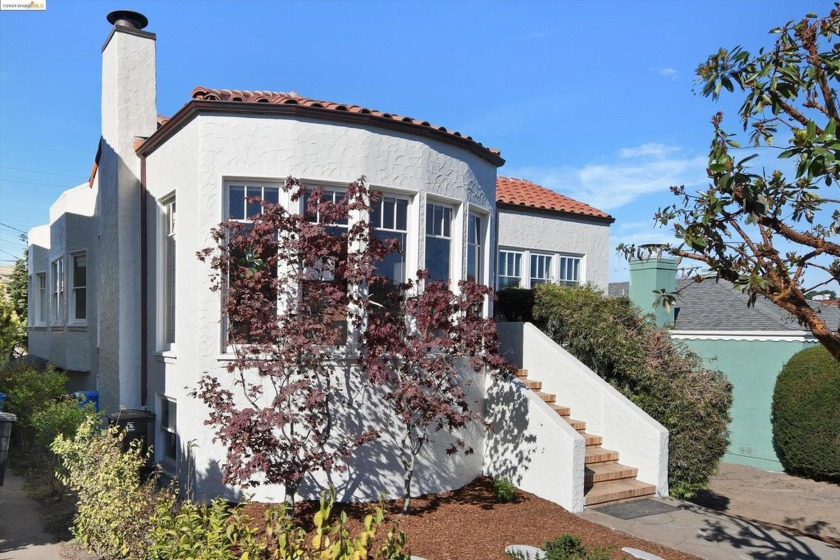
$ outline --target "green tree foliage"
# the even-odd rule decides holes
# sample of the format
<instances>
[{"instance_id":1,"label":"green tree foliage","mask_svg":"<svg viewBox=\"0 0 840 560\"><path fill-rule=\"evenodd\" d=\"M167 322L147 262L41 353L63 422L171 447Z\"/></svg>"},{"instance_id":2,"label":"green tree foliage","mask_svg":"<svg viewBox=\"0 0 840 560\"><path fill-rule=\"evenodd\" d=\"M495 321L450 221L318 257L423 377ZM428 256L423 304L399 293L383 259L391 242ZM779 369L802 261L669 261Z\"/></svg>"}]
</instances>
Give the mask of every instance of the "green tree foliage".
<instances>
[{"instance_id":1,"label":"green tree foliage","mask_svg":"<svg viewBox=\"0 0 840 560\"><path fill-rule=\"evenodd\" d=\"M777 379L773 397L772 418L774 444L781 463L788 473L815 479L840 482L840 364L821 346L804 350L793 356L785 366Z\"/></svg>"},{"instance_id":2,"label":"green tree foliage","mask_svg":"<svg viewBox=\"0 0 840 560\"><path fill-rule=\"evenodd\" d=\"M27 320L28 288L28 249L25 249L23 255L16 260L8 285L9 296L13 304L16 313L25 327Z\"/></svg>"},{"instance_id":3,"label":"green tree foliage","mask_svg":"<svg viewBox=\"0 0 840 560\"><path fill-rule=\"evenodd\" d=\"M705 487L728 446L729 411L732 401L732 388L721 372L705 368L701 358L684 346L672 341L667 331L655 327L626 297L610 298L590 286L576 287L541 285L535 291L534 316L542 330L600 376L609 382L669 430L669 482L672 495L679 497L691 497L696 491Z\"/></svg>"},{"instance_id":4,"label":"green tree foliage","mask_svg":"<svg viewBox=\"0 0 840 560\"><path fill-rule=\"evenodd\" d=\"M835 241L840 228L837 182L840 177L840 119L836 88L840 80L840 49L835 39L840 32L840 11L837 4L825 18L808 13L800 22L790 22L770 32L776 36L774 46L752 53L741 47L719 50L696 69L701 94L716 100L722 91L737 92L744 99L737 116L753 150L775 154L779 168L771 171L749 167L758 153L745 154L735 135L724 129L722 112L712 118L714 131L707 168L710 185L701 192L689 192L682 186L670 187L678 202L657 212L656 219L661 225L670 226L682 244L668 247L670 254L700 263L720 278L729 280L756 296L760 294L794 316L818 338L836 358L840 359L840 332L837 325L827 325L816 304L809 302L804 294L823 285L840 286L840 245ZM637 248L620 246L620 250L633 255Z\"/></svg>"},{"instance_id":5,"label":"green tree foliage","mask_svg":"<svg viewBox=\"0 0 840 560\"><path fill-rule=\"evenodd\" d=\"M47 408L52 404L68 397L65 387L67 380L66 374L50 366L45 371L41 372L27 365L11 365L0 371L0 391L8 396L3 410L17 415L17 421L14 425L14 429L22 432L24 442L28 444L34 441L37 427L36 414L40 411Z\"/></svg>"},{"instance_id":6,"label":"green tree foliage","mask_svg":"<svg viewBox=\"0 0 840 560\"><path fill-rule=\"evenodd\" d=\"M4 365L15 352L22 342L25 325L21 320L14 308L14 303L8 295L6 286L0 282L0 368Z\"/></svg>"}]
</instances>

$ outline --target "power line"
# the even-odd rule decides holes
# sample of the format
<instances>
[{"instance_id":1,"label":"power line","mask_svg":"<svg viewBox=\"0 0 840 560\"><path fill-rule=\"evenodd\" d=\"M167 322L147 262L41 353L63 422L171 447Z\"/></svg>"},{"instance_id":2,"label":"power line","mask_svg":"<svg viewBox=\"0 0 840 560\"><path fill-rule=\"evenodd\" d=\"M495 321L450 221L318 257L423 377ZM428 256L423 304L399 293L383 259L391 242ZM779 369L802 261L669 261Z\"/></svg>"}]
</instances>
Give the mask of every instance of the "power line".
<instances>
[{"instance_id":1,"label":"power line","mask_svg":"<svg viewBox=\"0 0 840 560\"><path fill-rule=\"evenodd\" d=\"M0 166L0 169L4 169L20 171L27 172L38 173L48 175L70 177L79 177L75 174L68 174L51 172L36 170L6 166Z\"/></svg>"},{"instance_id":2,"label":"power line","mask_svg":"<svg viewBox=\"0 0 840 560\"><path fill-rule=\"evenodd\" d=\"M0 222L0 226L2 226L26 235L28 235L26 231L17 228L4 223Z\"/></svg>"},{"instance_id":3,"label":"power line","mask_svg":"<svg viewBox=\"0 0 840 560\"><path fill-rule=\"evenodd\" d=\"M22 258L22 255L15 255L4 250L0 249L0 253L3 253L15 259L15 263L18 259Z\"/></svg>"},{"instance_id":4,"label":"power line","mask_svg":"<svg viewBox=\"0 0 840 560\"><path fill-rule=\"evenodd\" d=\"M65 185L49 183L39 182L24 181L7 179L0 179L0 183L15 183L31 185L42 186L49 186L65 188L72 188L79 185ZM80 181L80 185L83 181Z\"/></svg>"}]
</instances>

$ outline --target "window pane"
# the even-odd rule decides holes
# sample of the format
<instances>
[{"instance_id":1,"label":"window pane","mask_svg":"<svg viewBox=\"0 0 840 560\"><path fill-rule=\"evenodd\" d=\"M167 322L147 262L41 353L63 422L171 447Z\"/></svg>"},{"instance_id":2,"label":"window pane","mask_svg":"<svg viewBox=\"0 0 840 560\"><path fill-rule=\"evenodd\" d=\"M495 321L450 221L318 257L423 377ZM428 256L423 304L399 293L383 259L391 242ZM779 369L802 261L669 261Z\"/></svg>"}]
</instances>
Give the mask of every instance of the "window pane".
<instances>
[{"instance_id":1,"label":"window pane","mask_svg":"<svg viewBox=\"0 0 840 560\"><path fill-rule=\"evenodd\" d=\"M74 315L75 319L86 319L86 288L77 288L74 292L74 298L75 304Z\"/></svg>"},{"instance_id":2,"label":"window pane","mask_svg":"<svg viewBox=\"0 0 840 560\"><path fill-rule=\"evenodd\" d=\"M247 199L249 199L247 203L247 217L252 218L257 215L261 213L261 205L257 202L253 202L249 200L254 197L262 198L262 189L259 187L247 187Z\"/></svg>"},{"instance_id":3,"label":"window pane","mask_svg":"<svg viewBox=\"0 0 840 560\"><path fill-rule=\"evenodd\" d=\"M383 210L383 222L382 227L389 229L395 229L395 199L389 197L385 197L382 202Z\"/></svg>"},{"instance_id":4,"label":"window pane","mask_svg":"<svg viewBox=\"0 0 840 560\"><path fill-rule=\"evenodd\" d=\"M84 255L74 257L73 280L73 287L81 287L86 286L86 256Z\"/></svg>"},{"instance_id":5,"label":"window pane","mask_svg":"<svg viewBox=\"0 0 840 560\"><path fill-rule=\"evenodd\" d=\"M377 238L382 240L395 239L399 242L399 249L391 253L376 263L376 267L379 274L387 278L394 283L403 283L405 280L405 254L406 234L402 233L375 231L374 234Z\"/></svg>"},{"instance_id":6,"label":"window pane","mask_svg":"<svg viewBox=\"0 0 840 560\"><path fill-rule=\"evenodd\" d=\"M427 205L426 214L426 235L434 235L434 223L435 223L434 219L435 205Z\"/></svg>"},{"instance_id":7,"label":"window pane","mask_svg":"<svg viewBox=\"0 0 840 560\"><path fill-rule=\"evenodd\" d=\"M450 267L450 241L446 239L427 237L426 250L426 268L430 271L430 280L448 280Z\"/></svg>"},{"instance_id":8,"label":"window pane","mask_svg":"<svg viewBox=\"0 0 840 560\"><path fill-rule=\"evenodd\" d=\"M272 187L266 187L262 190L264 190L263 197L265 201L274 204L278 204L279 200L279 189Z\"/></svg>"},{"instance_id":9,"label":"window pane","mask_svg":"<svg viewBox=\"0 0 840 560\"><path fill-rule=\"evenodd\" d=\"M228 213L230 218L241 220L245 218L244 206L245 194L245 189L241 186L231 186L229 189L229 198Z\"/></svg>"},{"instance_id":10,"label":"window pane","mask_svg":"<svg viewBox=\"0 0 840 560\"><path fill-rule=\"evenodd\" d=\"M404 199L397 199L396 204L396 229L402 231L407 231L407 213L408 201Z\"/></svg>"}]
</instances>

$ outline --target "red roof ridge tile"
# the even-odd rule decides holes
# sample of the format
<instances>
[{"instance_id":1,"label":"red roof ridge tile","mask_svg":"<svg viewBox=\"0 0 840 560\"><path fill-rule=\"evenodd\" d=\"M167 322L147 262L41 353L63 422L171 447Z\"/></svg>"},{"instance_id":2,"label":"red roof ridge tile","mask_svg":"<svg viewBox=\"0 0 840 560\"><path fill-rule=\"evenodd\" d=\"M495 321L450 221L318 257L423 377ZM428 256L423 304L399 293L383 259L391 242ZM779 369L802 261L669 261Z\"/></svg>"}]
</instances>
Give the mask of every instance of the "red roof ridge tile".
<instances>
[{"instance_id":1,"label":"red roof ridge tile","mask_svg":"<svg viewBox=\"0 0 840 560\"><path fill-rule=\"evenodd\" d=\"M497 179L496 198L497 203L533 208L592 217L604 220L614 221L613 217L606 213L585 203L573 199L525 179L499 176Z\"/></svg>"},{"instance_id":2,"label":"red roof ridge tile","mask_svg":"<svg viewBox=\"0 0 840 560\"><path fill-rule=\"evenodd\" d=\"M407 123L422 128L428 128L470 142L492 154L497 159L500 155L500 150L485 146L471 137L438 125L432 125L427 121L423 121L410 117L385 112L356 105L351 105L334 102L317 100L303 97L294 91L286 92L217 89L202 86L193 88L192 95L193 100L216 101L229 101L250 103L291 104L324 109L331 111L370 115L374 117Z\"/></svg>"}]
</instances>

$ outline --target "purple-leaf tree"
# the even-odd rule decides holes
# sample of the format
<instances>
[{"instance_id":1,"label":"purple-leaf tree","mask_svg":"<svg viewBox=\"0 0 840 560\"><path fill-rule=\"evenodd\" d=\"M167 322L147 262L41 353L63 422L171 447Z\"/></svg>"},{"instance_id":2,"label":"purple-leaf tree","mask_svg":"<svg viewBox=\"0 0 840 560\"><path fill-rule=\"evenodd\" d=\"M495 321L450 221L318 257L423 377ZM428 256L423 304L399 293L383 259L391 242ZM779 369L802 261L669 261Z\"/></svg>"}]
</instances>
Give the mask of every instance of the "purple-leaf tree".
<instances>
[{"instance_id":1,"label":"purple-leaf tree","mask_svg":"<svg viewBox=\"0 0 840 560\"><path fill-rule=\"evenodd\" d=\"M304 214L258 199L248 199L249 208L256 204L260 212L245 222L230 220L221 224L211 232L216 245L199 253L200 260L208 260L214 272L213 289L222 294L222 312L229 350L235 355L226 368L233 381L225 383L205 373L194 394L211 408L207 424L214 428L216 439L228 447L224 471L225 482L246 486L281 483L285 486L286 500L292 503L302 481L309 473L344 469L343 460L359 445L377 435L372 430L350 436L335 429L335 414L345 398L336 382L337 358L342 358L349 332L361 326L367 303L358 287L375 272L374 261L387 251L383 244L368 244L369 226L362 220L349 225L347 216L369 211L369 195L363 179L349 185L345 196L339 198L318 188L307 191L296 179L288 178L283 188L293 202L303 200Z\"/></svg>"},{"instance_id":2,"label":"purple-leaf tree","mask_svg":"<svg viewBox=\"0 0 840 560\"><path fill-rule=\"evenodd\" d=\"M402 427L400 460L404 470L403 511L408 512L410 506L411 486L417 464L417 457L436 432L445 431L453 438L447 453L473 453L459 432L472 421L480 421L480 413L471 406L467 389L474 375L507 370L507 363L499 354L495 321L483 317L484 303L493 291L472 281L460 281L457 293L453 293L447 282L431 282L426 280L427 272L418 272L417 279L398 287L389 304L370 315L367 327L362 336L364 349L359 358L371 382L383 386L385 398Z\"/></svg>"}]
</instances>

